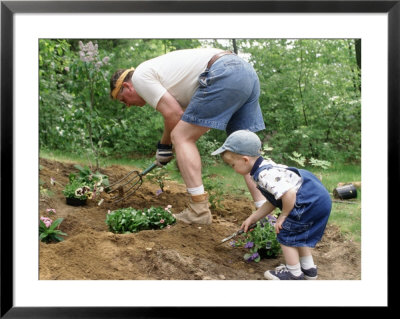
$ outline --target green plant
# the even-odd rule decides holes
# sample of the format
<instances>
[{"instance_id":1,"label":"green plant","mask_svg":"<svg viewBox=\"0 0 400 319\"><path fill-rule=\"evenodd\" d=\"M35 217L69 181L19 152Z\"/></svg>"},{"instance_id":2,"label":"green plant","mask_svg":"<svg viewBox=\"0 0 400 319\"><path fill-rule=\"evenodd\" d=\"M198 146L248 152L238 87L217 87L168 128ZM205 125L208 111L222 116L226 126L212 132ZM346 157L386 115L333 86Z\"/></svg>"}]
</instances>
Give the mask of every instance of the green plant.
<instances>
[{"instance_id":1,"label":"green plant","mask_svg":"<svg viewBox=\"0 0 400 319\"><path fill-rule=\"evenodd\" d=\"M303 167L305 166L306 158L302 155L301 154L296 152L297 151L294 151L292 152L293 156L288 156L292 161L296 163L300 166Z\"/></svg>"},{"instance_id":2,"label":"green plant","mask_svg":"<svg viewBox=\"0 0 400 319\"><path fill-rule=\"evenodd\" d=\"M43 242L49 243L50 242L59 242L65 240L60 236L67 236L67 234L58 229L57 229L63 220L63 218L59 218L57 219L53 222L50 218L46 217L41 217L39 223L39 239Z\"/></svg>"},{"instance_id":3,"label":"green plant","mask_svg":"<svg viewBox=\"0 0 400 319\"><path fill-rule=\"evenodd\" d=\"M109 186L109 181L108 176L103 174L98 171L97 170L94 174L87 166L83 167L79 165L74 165L74 166L79 172L78 179L85 182L89 185L90 185L92 189L95 189L99 187L103 187L105 188Z\"/></svg>"},{"instance_id":4,"label":"green plant","mask_svg":"<svg viewBox=\"0 0 400 319\"><path fill-rule=\"evenodd\" d=\"M70 179L68 184L66 184L64 190L62 191L65 197L68 198L75 198L79 199L84 200L91 196L92 194L90 186L88 186L86 182L75 178L75 175L71 174L70 175Z\"/></svg>"},{"instance_id":5,"label":"green plant","mask_svg":"<svg viewBox=\"0 0 400 319\"><path fill-rule=\"evenodd\" d=\"M164 227L168 227L176 221L171 212L171 207L169 204L166 208L158 207L150 207L149 209L139 210L133 209L132 207L124 208L113 211L109 211L106 218L106 223L110 231L116 233L123 233L121 234L138 232L142 230L155 229L163 229Z\"/></svg>"},{"instance_id":6,"label":"green plant","mask_svg":"<svg viewBox=\"0 0 400 319\"><path fill-rule=\"evenodd\" d=\"M260 221L257 222L257 226L246 233L242 233L237 241L232 241L231 244L234 247L243 247L249 249L249 253L244 254L244 259L247 261L252 261L259 262L262 257L275 257L281 252L281 248L279 243L276 238L276 235L274 225L276 221L276 217L270 214L267 219L262 225Z\"/></svg>"},{"instance_id":7,"label":"green plant","mask_svg":"<svg viewBox=\"0 0 400 319\"><path fill-rule=\"evenodd\" d=\"M165 166L164 166L152 172L147 174L146 177L150 182L157 184L160 188L161 192L164 192L165 182L165 181L170 180L170 177L169 177L166 169Z\"/></svg>"},{"instance_id":8,"label":"green plant","mask_svg":"<svg viewBox=\"0 0 400 319\"><path fill-rule=\"evenodd\" d=\"M203 184L209 195L209 199L210 207L214 209L218 207L223 208L222 202L224 193L223 188L223 183L212 175L207 175L203 176ZM216 176L219 178L221 177Z\"/></svg>"},{"instance_id":9,"label":"green plant","mask_svg":"<svg viewBox=\"0 0 400 319\"><path fill-rule=\"evenodd\" d=\"M100 173L100 172L93 173L88 167L83 167L79 165L74 165L75 168L78 169L79 173L77 176L75 173L70 173L69 178L69 182L64 188L63 193L65 197L70 198L75 198L83 200L88 199L93 199L100 193L104 190L104 188L109 186L108 176Z\"/></svg>"}]
</instances>

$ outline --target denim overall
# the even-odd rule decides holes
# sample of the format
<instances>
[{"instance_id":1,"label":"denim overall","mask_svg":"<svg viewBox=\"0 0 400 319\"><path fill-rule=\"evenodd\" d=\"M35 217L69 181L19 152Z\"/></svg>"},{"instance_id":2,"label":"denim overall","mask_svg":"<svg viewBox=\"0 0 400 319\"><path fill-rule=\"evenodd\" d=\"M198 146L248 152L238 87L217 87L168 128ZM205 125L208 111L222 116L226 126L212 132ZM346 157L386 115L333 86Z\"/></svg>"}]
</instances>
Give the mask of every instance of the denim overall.
<instances>
[{"instance_id":1,"label":"denim overall","mask_svg":"<svg viewBox=\"0 0 400 319\"><path fill-rule=\"evenodd\" d=\"M298 247L315 247L316 243L321 240L331 211L332 202L329 193L317 177L307 170L299 169L292 167L285 168L295 173L301 177L302 183L296 194L296 201L293 209L283 223L282 228L277 236L278 241L285 246ZM282 199L276 200L272 194L259 186L257 187L267 199L272 204L282 210ZM270 169L273 167L271 164L259 167L256 166L258 162L258 166L262 161L257 161L251 174L254 180L258 183L258 177L260 172L266 169Z\"/></svg>"}]
</instances>

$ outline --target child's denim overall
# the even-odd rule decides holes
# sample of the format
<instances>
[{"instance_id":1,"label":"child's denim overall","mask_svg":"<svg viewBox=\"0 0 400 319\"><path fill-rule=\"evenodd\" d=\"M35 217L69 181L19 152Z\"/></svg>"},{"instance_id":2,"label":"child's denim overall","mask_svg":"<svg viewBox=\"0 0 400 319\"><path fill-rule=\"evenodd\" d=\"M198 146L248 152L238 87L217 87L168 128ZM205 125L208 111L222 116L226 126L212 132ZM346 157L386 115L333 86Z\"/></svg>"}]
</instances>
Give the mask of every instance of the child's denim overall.
<instances>
[{"instance_id":1,"label":"child's denim overall","mask_svg":"<svg viewBox=\"0 0 400 319\"><path fill-rule=\"evenodd\" d=\"M297 190L295 206L282 225L282 228L277 236L278 241L285 246L302 247L300 246L315 247L316 243L321 240L330 214L332 202L329 193L317 177L310 172L306 170L293 167L288 167L287 169L297 174L301 177L302 181L301 187ZM257 186L270 203L282 210L282 199L276 200L274 196L266 190ZM270 164L263 166L253 169L252 173L253 179L257 182L260 171L274 167Z\"/></svg>"}]
</instances>

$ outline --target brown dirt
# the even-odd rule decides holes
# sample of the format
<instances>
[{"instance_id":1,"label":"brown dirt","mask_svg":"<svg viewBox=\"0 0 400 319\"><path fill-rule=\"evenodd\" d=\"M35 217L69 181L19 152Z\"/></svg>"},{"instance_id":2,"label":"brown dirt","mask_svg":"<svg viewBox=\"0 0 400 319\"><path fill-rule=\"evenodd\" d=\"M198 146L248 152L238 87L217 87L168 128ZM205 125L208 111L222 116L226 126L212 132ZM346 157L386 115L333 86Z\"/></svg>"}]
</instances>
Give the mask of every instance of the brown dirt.
<instances>
[{"instance_id":1,"label":"brown dirt","mask_svg":"<svg viewBox=\"0 0 400 319\"><path fill-rule=\"evenodd\" d=\"M172 205L172 212L179 213L185 206L186 199L185 186L168 180L166 191L159 196L155 196L158 186L148 181L144 182L141 188L123 205L116 206L105 202L99 207L96 202L88 200L88 205L81 207L67 206L60 185L50 186L50 177L54 178L63 185L67 184L69 172L75 172L74 163L60 162L40 158L40 180L44 183L43 187L53 192L51 196L40 196L39 210L40 216L48 216L45 209L53 208L57 211L52 220L60 217L65 218L59 229L68 234L63 242L47 244L40 242L39 251L39 274L41 280L167 280L262 280L265 270L274 268L284 262L283 255L273 259L263 259L258 263L244 261L243 255L246 251L242 248L231 248L228 243L216 246L221 240L237 230L241 223L252 211L251 202L246 198L237 198L226 195L223 202L224 209L212 210L214 222L210 225L190 225L178 223L167 229L143 231L131 234L116 234L109 232L105 222L107 211L123 207L146 208L153 206L161 206ZM332 280L361 280L361 259L360 244L345 239L335 225L328 225L323 238L317 245L313 252L314 260L319 268L319 279ZM101 170L112 181L125 174L133 168L115 165Z\"/></svg>"}]
</instances>

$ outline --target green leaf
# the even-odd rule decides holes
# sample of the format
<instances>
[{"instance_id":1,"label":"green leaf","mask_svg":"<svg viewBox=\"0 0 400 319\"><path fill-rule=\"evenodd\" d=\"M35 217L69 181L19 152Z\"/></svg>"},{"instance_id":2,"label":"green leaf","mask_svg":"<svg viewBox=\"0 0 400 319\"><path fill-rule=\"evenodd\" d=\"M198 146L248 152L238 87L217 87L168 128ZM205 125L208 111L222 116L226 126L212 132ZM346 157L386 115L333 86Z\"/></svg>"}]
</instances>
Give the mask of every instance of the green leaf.
<instances>
[{"instance_id":1,"label":"green leaf","mask_svg":"<svg viewBox=\"0 0 400 319\"><path fill-rule=\"evenodd\" d=\"M49 230L53 231L54 229L58 227L63 220L63 218L58 218L57 220L53 221L53 222L49 228Z\"/></svg>"}]
</instances>

